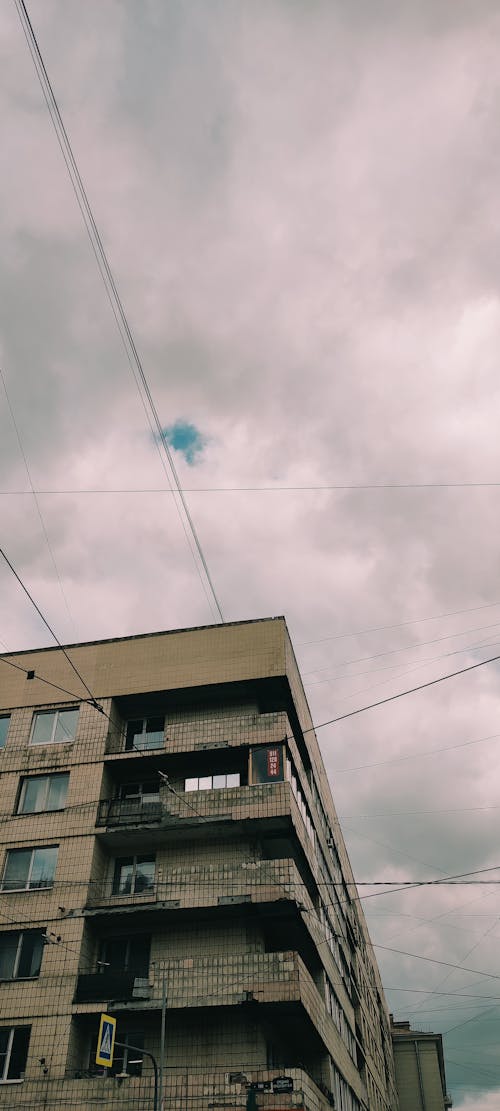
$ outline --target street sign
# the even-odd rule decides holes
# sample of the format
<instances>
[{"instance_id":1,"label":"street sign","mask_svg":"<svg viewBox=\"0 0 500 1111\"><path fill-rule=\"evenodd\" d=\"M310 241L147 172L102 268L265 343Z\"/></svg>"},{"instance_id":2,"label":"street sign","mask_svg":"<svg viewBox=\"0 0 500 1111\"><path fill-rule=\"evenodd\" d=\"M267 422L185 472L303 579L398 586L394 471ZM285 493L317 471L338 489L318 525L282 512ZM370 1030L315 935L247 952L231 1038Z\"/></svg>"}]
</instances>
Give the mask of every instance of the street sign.
<instances>
[{"instance_id":1,"label":"street sign","mask_svg":"<svg viewBox=\"0 0 500 1111\"><path fill-rule=\"evenodd\" d=\"M286 1076L279 1076L274 1078L272 1082L274 1093L289 1093L293 1091L293 1078Z\"/></svg>"},{"instance_id":2,"label":"street sign","mask_svg":"<svg viewBox=\"0 0 500 1111\"><path fill-rule=\"evenodd\" d=\"M102 1066L110 1067L113 1062L113 1057L116 1028L116 1019L103 1013L100 1018L100 1023L96 1055L96 1063Z\"/></svg>"}]
</instances>

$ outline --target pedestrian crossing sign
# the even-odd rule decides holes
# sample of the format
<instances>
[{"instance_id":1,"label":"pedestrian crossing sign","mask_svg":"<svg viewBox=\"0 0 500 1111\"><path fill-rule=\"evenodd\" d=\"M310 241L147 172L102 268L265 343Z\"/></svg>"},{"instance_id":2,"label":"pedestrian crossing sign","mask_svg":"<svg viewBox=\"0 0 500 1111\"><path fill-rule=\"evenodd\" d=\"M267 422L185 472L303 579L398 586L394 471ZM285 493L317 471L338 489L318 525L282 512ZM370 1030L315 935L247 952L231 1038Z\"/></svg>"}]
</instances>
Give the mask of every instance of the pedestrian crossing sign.
<instances>
[{"instance_id":1,"label":"pedestrian crossing sign","mask_svg":"<svg viewBox=\"0 0 500 1111\"><path fill-rule=\"evenodd\" d=\"M113 1062L113 1057L116 1028L116 1019L103 1013L100 1018L100 1023L96 1055L96 1063L102 1066L110 1067Z\"/></svg>"}]
</instances>

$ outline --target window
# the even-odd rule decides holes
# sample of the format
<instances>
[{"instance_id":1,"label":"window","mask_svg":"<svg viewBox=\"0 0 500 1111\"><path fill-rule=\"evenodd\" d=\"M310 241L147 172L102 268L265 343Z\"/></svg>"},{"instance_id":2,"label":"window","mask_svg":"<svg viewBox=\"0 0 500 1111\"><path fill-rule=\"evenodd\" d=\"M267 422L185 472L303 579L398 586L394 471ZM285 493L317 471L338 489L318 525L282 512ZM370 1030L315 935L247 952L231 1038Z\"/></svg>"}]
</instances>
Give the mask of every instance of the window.
<instances>
[{"instance_id":1,"label":"window","mask_svg":"<svg viewBox=\"0 0 500 1111\"><path fill-rule=\"evenodd\" d=\"M164 742L164 717L150 717L148 718L138 719L127 722L125 742L125 750L128 751L136 749L155 749L163 746Z\"/></svg>"},{"instance_id":2,"label":"window","mask_svg":"<svg viewBox=\"0 0 500 1111\"><path fill-rule=\"evenodd\" d=\"M0 1027L0 1082L5 1082L22 1079L26 1065L31 1028L30 1026L21 1026L17 1027Z\"/></svg>"},{"instance_id":3,"label":"window","mask_svg":"<svg viewBox=\"0 0 500 1111\"><path fill-rule=\"evenodd\" d=\"M11 931L0 933L0 980L18 979L35 977L39 975L43 949L43 930Z\"/></svg>"},{"instance_id":4,"label":"window","mask_svg":"<svg viewBox=\"0 0 500 1111\"><path fill-rule=\"evenodd\" d=\"M69 778L69 773L35 776L22 778L17 813L35 813L43 811L51 811L63 809L65 805Z\"/></svg>"},{"instance_id":5,"label":"window","mask_svg":"<svg viewBox=\"0 0 500 1111\"><path fill-rule=\"evenodd\" d=\"M13 850L7 852L1 891L32 890L52 887L56 868L58 848L57 846L38 848Z\"/></svg>"},{"instance_id":6,"label":"window","mask_svg":"<svg viewBox=\"0 0 500 1111\"><path fill-rule=\"evenodd\" d=\"M159 781L145 781L123 784L121 785L118 792L118 799L123 800L133 801L143 804L159 802L160 798L159 785Z\"/></svg>"},{"instance_id":7,"label":"window","mask_svg":"<svg viewBox=\"0 0 500 1111\"><path fill-rule=\"evenodd\" d=\"M128 972L138 977L147 978L149 971L150 945L150 935L139 934L135 935L121 935L108 937L101 942L100 957L98 963L98 971L102 973Z\"/></svg>"},{"instance_id":8,"label":"window","mask_svg":"<svg viewBox=\"0 0 500 1111\"><path fill-rule=\"evenodd\" d=\"M47 744L73 741L75 737L79 711L77 707L69 709L60 709L53 711L41 711L34 714L31 744Z\"/></svg>"},{"instance_id":9,"label":"window","mask_svg":"<svg viewBox=\"0 0 500 1111\"><path fill-rule=\"evenodd\" d=\"M6 743L10 722L10 715L0 715L0 749L4 747Z\"/></svg>"},{"instance_id":10,"label":"window","mask_svg":"<svg viewBox=\"0 0 500 1111\"><path fill-rule=\"evenodd\" d=\"M184 788L186 792L200 790L207 790L240 786L240 773L223 773L198 777L191 777L186 779Z\"/></svg>"},{"instance_id":11,"label":"window","mask_svg":"<svg viewBox=\"0 0 500 1111\"><path fill-rule=\"evenodd\" d=\"M139 894L152 891L154 886L155 870L155 857L147 855L120 858L116 859L115 864L113 882L113 895L124 895Z\"/></svg>"}]
</instances>

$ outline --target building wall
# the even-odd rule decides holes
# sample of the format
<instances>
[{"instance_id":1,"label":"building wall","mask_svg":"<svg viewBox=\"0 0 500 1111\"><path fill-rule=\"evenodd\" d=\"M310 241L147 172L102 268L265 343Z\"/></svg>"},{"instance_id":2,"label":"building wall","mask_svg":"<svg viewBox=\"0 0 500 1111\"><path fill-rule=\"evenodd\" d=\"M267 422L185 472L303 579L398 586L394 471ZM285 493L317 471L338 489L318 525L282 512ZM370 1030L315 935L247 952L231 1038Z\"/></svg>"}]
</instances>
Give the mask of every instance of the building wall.
<instances>
[{"instance_id":1,"label":"building wall","mask_svg":"<svg viewBox=\"0 0 500 1111\"><path fill-rule=\"evenodd\" d=\"M267 1081L284 1069L294 1077L294 1091L287 1097L258 1092L260 1107L357 1110L395 1111L397 1105L388 1019L382 987L299 675L283 618L73 646L67 651L104 712L95 707L59 648L23 653L0 660L0 713L11 713L7 744L0 752L0 811L3 817L3 867L6 853L58 845L57 867L52 885L45 890L2 891L1 933L42 928L46 934L39 977L0 982L1 1027L32 1025L24 1082L0 1085L0 1106L125 1106L150 1106L151 1070L146 1061L142 1077L90 1077L91 1045L102 1009L114 1007L122 1037L142 1028L148 1050L158 1053L163 990L166 984L168 1088L174 1107L190 1096L192 1111L208 1104L246 1106L246 1082L229 1082L232 1072ZM143 933L151 938L148 974L137 998L94 998L108 974L97 962L106 938L118 945ZM125 783L158 782L162 820L110 822L107 808ZM17 814L22 777L63 774L70 773L65 809L34 814ZM34 712L80 704L75 740L41 745L31 743ZM276 783L249 783L250 750L285 744L290 778ZM113 890L115 860L156 858L152 889L123 895ZM124 750L126 720L163 713L166 731L160 750ZM241 770L242 786L184 792L186 777L237 766Z\"/></svg>"}]
</instances>

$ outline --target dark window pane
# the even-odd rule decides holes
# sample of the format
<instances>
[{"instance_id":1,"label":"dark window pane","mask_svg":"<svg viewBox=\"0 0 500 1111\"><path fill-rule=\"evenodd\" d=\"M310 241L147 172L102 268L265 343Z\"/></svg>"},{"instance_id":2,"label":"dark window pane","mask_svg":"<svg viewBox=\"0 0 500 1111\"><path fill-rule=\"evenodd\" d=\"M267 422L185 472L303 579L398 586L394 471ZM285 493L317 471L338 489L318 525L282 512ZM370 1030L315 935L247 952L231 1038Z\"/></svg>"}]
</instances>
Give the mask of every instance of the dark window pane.
<instances>
[{"instance_id":1,"label":"dark window pane","mask_svg":"<svg viewBox=\"0 0 500 1111\"><path fill-rule=\"evenodd\" d=\"M146 742L145 747L151 748L162 747L164 740L164 717L154 717L146 719L145 738Z\"/></svg>"},{"instance_id":2,"label":"dark window pane","mask_svg":"<svg viewBox=\"0 0 500 1111\"><path fill-rule=\"evenodd\" d=\"M20 935L20 931L10 931L0 935L0 979L11 979L14 975L16 961Z\"/></svg>"},{"instance_id":3,"label":"dark window pane","mask_svg":"<svg viewBox=\"0 0 500 1111\"><path fill-rule=\"evenodd\" d=\"M8 1051L10 1042L11 1032L11 1028L5 1027L0 1028L0 1080L4 1079L5 1075Z\"/></svg>"},{"instance_id":4,"label":"dark window pane","mask_svg":"<svg viewBox=\"0 0 500 1111\"><path fill-rule=\"evenodd\" d=\"M6 743L7 737L10 721L10 715L2 715L0 718L0 748L4 747Z\"/></svg>"},{"instance_id":5,"label":"dark window pane","mask_svg":"<svg viewBox=\"0 0 500 1111\"><path fill-rule=\"evenodd\" d=\"M113 894L130 894L132 890L133 872L133 857L118 859L115 863L113 886Z\"/></svg>"},{"instance_id":6,"label":"dark window pane","mask_svg":"<svg viewBox=\"0 0 500 1111\"><path fill-rule=\"evenodd\" d=\"M17 978L39 976L43 947L42 933L38 931L26 931L23 935L17 973Z\"/></svg>"},{"instance_id":7,"label":"dark window pane","mask_svg":"<svg viewBox=\"0 0 500 1111\"><path fill-rule=\"evenodd\" d=\"M155 859L148 857L138 857L135 878L135 893L152 890L154 884L155 866Z\"/></svg>"},{"instance_id":8,"label":"dark window pane","mask_svg":"<svg viewBox=\"0 0 500 1111\"><path fill-rule=\"evenodd\" d=\"M128 970L138 976L146 978L149 972L150 944L150 935L138 935L130 938L128 961Z\"/></svg>"},{"instance_id":9,"label":"dark window pane","mask_svg":"<svg viewBox=\"0 0 500 1111\"><path fill-rule=\"evenodd\" d=\"M126 736L126 749L129 750L139 746L139 739L141 738L143 726L143 722L141 718L140 720L132 720L127 723Z\"/></svg>"},{"instance_id":10,"label":"dark window pane","mask_svg":"<svg viewBox=\"0 0 500 1111\"><path fill-rule=\"evenodd\" d=\"M7 1079L19 1079L24 1072L26 1065L31 1028L27 1026L15 1028L7 1075Z\"/></svg>"}]
</instances>

